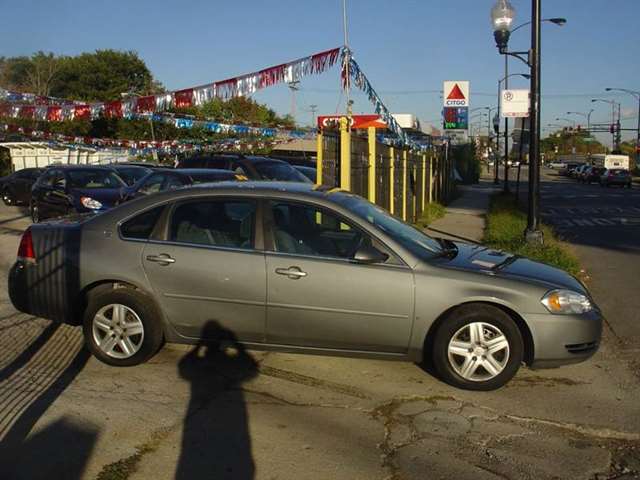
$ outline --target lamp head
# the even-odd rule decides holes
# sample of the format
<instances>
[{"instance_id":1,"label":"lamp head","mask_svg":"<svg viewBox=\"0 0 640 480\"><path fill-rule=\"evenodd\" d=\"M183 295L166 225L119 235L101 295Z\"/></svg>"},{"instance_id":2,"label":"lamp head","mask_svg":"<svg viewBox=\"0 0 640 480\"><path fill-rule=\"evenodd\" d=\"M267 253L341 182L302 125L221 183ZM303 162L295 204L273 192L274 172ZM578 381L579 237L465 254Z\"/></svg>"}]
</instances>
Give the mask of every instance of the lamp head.
<instances>
[{"instance_id":1,"label":"lamp head","mask_svg":"<svg viewBox=\"0 0 640 480\"><path fill-rule=\"evenodd\" d=\"M515 10L508 0L497 0L491 11L491 19L496 45L501 53L506 51L510 35L512 25L515 18Z\"/></svg>"},{"instance_id":2,"label":"lamp head","mask_svg":"<svg viewBox=\"0 0 640 480\"><path fill-rule=\"evenodd\" d=\"M550 18L549 21L559 26L563 26L567 23L567 19L565 18Z\"/></svg>"}]
</instances>

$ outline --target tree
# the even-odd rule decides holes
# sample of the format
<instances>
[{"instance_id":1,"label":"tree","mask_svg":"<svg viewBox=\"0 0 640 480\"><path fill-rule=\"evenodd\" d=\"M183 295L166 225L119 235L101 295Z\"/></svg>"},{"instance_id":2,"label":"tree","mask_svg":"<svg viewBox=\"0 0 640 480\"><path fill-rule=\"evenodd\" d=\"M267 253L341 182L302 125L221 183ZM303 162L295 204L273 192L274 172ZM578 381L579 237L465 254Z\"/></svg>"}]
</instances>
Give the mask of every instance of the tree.
<instances>
[{"instance_id":1,"label":"tree","mask_svg":"<svg viewBox=\"0 0 640 480\"><path fill-rule=\"evenodd\" d=\"M73 57L64 57L61 61L60 69L51 90L53 96L63 98L76 99L89 102L94 101L111 101L120 99L122 93L131 92L141 95L156 93L161 87L153 78L144 61L133 51L124 52L112 50L98 50L94 53L86 53Z\"/></svg>"},{"instance_id":2,"label":"tree","mask_svg":"<svg viewBox=\"0 0 640 480\"><path fill-rule=\"evenodd\" d=\"M30 93L43 96L49 96L52 84L55 80L60 67L60 59L55 57L53 53L46 53L39 51L31 57L29 66L26 72L28 80L28 88Z\"/></svg>"}]
</instances>

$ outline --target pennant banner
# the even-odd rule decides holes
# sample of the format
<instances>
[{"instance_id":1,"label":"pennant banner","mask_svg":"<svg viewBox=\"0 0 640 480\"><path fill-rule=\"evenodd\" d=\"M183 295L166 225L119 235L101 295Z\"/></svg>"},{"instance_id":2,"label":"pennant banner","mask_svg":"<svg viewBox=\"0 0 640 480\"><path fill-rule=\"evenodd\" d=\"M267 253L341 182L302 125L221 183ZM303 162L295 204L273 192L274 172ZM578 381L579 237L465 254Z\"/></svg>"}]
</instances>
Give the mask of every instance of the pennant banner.
<instances>
[{"instance_id":1,"label":"pennant banner","mask_svg":"<svg viewBox=\"0 0 640 480\"><path fill-rule=\"evenodd\" d=\"M200 86L151 96L133 97L120 101L91 103L40 96L32 94L26 94L0 89L0 117L28 118L43 121L59 121L77 118L94 120L103 115L108 118L128 118L135 113L151 113L164 111L172 107L183 108L200 105L215 98L226 100L236 97L250 95L261 89L281 83L288 83L298 81L303 77L322 73L334 65L340 57L340 47L241 76Z\"/></svg>"},{"instance_id":2,"label":"pennant banner","mask_svg":"<svg viewBox=\"0 0 640 480\"><path fill-rule=\"evenodd\" d=\"M353 85L365 93L383 122L386 123L387 127L398 139L402 145L406 145L416 149L420 147L413 142L391 114L378 95L348 49L345 47L342 51L342 74L341 72L343 87L346 89Z\"/></svg>"}]
</instances>

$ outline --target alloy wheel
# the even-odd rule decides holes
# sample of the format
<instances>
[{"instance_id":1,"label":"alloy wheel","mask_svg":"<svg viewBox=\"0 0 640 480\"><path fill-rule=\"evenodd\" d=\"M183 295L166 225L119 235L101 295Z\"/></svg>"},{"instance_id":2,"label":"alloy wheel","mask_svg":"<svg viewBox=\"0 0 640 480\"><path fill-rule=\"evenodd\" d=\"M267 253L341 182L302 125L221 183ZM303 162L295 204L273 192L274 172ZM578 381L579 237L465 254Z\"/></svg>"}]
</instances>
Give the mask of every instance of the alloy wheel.
<instances>
[{"instance_id":1,"label":"alloy wheel","mask_svg":"<svg viewBox=\"0 0 640 480\"><path fill-rule=\"evenodd\" d=\"M144 337L144 326L138 314L128 306L120 304L108 304L97 311L92 322L92 333L95 344L102 352L108 356L118 359L126 359L131 357L137 353L143 345Z\"/></svg>"},{"instance_id":2,"label":"alloy wheel","mask_svg":"<svg viewBox=\"0 0 640 480\"><path fill-rule=\"evenodd\" d=\"M506 367L509 359L510 349L509 342L501 330L492 324L481 322L474 322L461 327L452 337L448 346L448 360L454 371L463 378L470 381L480 382L492 379L499 375Z\"/></svg>"}]
</instances>

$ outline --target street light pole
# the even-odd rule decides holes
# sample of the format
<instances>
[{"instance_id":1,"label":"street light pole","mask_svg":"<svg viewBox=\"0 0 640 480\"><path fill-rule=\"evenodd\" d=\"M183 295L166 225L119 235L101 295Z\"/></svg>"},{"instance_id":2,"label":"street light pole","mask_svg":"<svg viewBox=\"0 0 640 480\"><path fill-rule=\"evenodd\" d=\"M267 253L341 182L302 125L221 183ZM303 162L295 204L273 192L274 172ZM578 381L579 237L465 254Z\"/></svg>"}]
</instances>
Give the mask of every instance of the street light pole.
<instances>
[{"instance_id":1,"label":"street light pole","mask_svg":"<svg viewBox=\"0 0 640 480\"><path fill-rule=\"evenodd\" d=\"M541 0L532 0L532 27L530 61L531 65L531 87L530 140L529 185L529 198L527 227L525 231L525 237L528 242L537 243L543 243L543 234L539 227L539 204L540 146L539 142L541 133L540 114L540 89L541 67L540 49L541 43Z\"/></svg>"}]
</instances>

